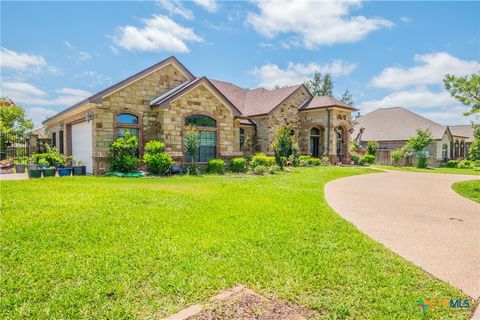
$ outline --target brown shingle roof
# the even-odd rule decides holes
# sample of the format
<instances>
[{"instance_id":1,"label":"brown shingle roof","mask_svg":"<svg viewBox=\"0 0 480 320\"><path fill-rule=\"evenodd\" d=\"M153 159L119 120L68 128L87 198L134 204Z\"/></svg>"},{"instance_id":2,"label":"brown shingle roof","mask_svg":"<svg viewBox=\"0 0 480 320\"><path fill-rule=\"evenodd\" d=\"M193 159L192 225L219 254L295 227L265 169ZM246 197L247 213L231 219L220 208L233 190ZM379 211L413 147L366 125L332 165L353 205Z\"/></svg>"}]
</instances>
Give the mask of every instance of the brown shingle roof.
<instances>
[{"instance_id":1,"label":"brown shingle roof","mask_svg":"<svg viewBox=\"0 0 480 320\"><path fill-rule=\"evenodd\" d=\"M456 125L452 126L449 126L450 131L453 137L454 136L467 137L467 140L465 141L469 142L473 141L473 127L470 125Z\"/></svg>"},{"instance_id":2,"label":"brown shingle roof","mask_svg":"<svg viewBox=\"0 0 480 320\"><path fill-rule=\"evenodd\" d=\"M210 80L217 88L225 96L246 116L251 116L267 114L271 111L303 85L298 85L270 90L264 88L260 88L249 90L239 87L231 83L217 80Z\"/></svg>"},{"instance_id":3,"label":"brown shingle roof","mask_svg":"<svg viewBox=\"0 0 480 320\"><path fill-rule=\"evenodd\" d=\"M355 137L360 128L365 128L361 140L364 141L404 141L415 135L417 129L429 129L433 139L441 139L446 131L447 127L439 124L407 109L400 107L394 107L392 108L379 108L356 119L358 123L355 127L355 132L351 137Z\"/></svg>"},{"instance_id":4,"label":"brown shingle roof","mask_svg":"<svg viewBox=\"0 0 480 320\"><path fill-rule=\"evenodd\" d=\"M302 106L302 110L313 109L330 107L334 107L334 106L343 108L355 111L359 110L345 103L344 102L328 96L314 96L303 108Z\"/></svg>"}]
</instances>

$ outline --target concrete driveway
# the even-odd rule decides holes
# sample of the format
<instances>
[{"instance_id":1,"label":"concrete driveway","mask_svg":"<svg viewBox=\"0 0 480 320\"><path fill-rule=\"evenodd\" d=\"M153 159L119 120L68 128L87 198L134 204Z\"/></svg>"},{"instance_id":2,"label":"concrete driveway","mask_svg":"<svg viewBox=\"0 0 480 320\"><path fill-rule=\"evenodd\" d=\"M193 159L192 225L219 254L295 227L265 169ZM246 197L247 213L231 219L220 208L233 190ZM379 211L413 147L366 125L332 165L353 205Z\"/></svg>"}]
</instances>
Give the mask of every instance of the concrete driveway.
<instances>
[{"instance_id":1,"label":"concrete driveway","mask_svg":"<svg viewBox=\"0 0 480 320\"><path fill-rule=\"evenodd\" d=\"M454 182L466 180L480 179L478 176L404 172L400 171L386 171L388 172L355 176L339 179L328 183L325 188L326 200L335 211L358 227L363 232L386 246L396 253L437 277L457 287L476 300L480 295L480 205L457 194L450 188Z\"/></svg>"}]
</instances>

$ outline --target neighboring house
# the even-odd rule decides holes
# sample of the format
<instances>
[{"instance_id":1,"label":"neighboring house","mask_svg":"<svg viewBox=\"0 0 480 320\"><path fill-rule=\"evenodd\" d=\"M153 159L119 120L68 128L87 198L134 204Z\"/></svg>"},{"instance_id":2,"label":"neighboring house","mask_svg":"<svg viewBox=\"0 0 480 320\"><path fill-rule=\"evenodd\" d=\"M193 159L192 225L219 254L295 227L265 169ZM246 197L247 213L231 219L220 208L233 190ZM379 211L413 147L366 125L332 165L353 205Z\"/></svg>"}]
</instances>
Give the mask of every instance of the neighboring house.
<instances>
[{"instance_id":1,"label":"neighboring house","mask_svg":"<svg viewBox=\"0 0 480 320\"><path fill-rule=\"evenodd\" d=\"M44 121L55 145L63 152L87 163L87 172L97 174L105 173L109 168L109 144L129 131L137 136L139 141L139 153L141 157L144 143L155 138L164 141L168 153L177 161L181 163L190 161L184 151L183 130L186 125L194 125L200 130L200 149L197 155L198 162L206 162L210 159L217 158L227 159L257 152L272 153L272 145L276 129L282 126L289 125L301 153L319 157L326 155L333 161L348 161L351 129L351 112L357 109L330 97L313 97L303 84L272 90L262 88L247 90L230 83L195 76L174 57L170 57L114 85L91 96Z\"/></svg>"},{"instance_id":2,"label":"neighboring house","mask_svg":"<svg viewBox=\"0 0 480 320\"><path fill-rule=\"evenodd\" d=\"M361 145L366 146L369 141L377 141L379 145L379 150L392 150L401 148L408 140L412 136L416 135L417 129L429 130L434 141L428 148L429 156L429 161L431 165L437 165L448 160L467 156L466 146L467 136L465 126L455 126L453 127L439 124L405 108L399 107L391 108L380 108L364 115L356 117L355 131L352 136L352 140L358 137ZM455 127L455 134L451 129Z\"/></svg>"}]
</instances>

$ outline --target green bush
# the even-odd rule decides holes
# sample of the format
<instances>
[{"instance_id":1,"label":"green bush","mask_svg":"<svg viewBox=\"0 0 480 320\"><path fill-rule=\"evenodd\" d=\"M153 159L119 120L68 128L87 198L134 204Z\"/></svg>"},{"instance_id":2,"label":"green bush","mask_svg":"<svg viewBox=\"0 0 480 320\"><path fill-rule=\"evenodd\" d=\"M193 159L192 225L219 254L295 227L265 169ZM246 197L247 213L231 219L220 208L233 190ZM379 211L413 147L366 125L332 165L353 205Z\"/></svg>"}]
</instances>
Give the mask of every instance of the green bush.
<instances>
[{"instance_id":1,"label":"green bush","mask_svg":"<svg viewBox=\"0 0 480 320\"><path fill-rule=\"evenodd\" d=\"M354 163L355 165L359 165L361 160L361 157L359 155L353 154L352 153L351 159Z\"/></svg>"},{"instance_id":2,"label":"green bush","mask_svg":"<svg viewBox=\"0 0 480 320\"><path fill-rule=\"evenodd\" d=\"M147 168L147 170L150 174L159 175L168 175L169 171L173 164L173 160L168 154L164 153L148 153L144 155L143 160Z\"/></svg>"},{"instance_id":3,"label":"green bush","mask_svg":"<svg viewBox=\"0 0 480 320\"><path fill-rule=\"evenodd\" d=\"M163 153L165 148L165 144L163 142L156 140L152 140L148 142L147 142L145 146L145 153L154 154L158 154Z\"/></svg>"},{"instance_id":4,"label":"green bush","mask_svg":"<svg viewBox=\"0 0 480 320\"><path fill-rule=\"evenodd\" d=\"M281 167L277 165L273 165L273 166L267 168L267 172L270 174L274 174L278 172L281 172L282 170L282 168Z\"/></svg>"},{"instance_id":5,"label":"green bush","mask_svg":"<svg viewBox=\"0 0 480 320\"><path fill-rule=\"evenodd\" d=\"M164 153L164 148L165 146L163 142L156 140L152 140L147 142L145 146L145 154L142 161L146 164L147 170L150 174L159 175L165 175L169 173L169 171L173 164L173 159L169 155Z\"/></svg>"},{"instance_id":6,"label":"green bush","mask_svg":"<svg viewBox=\"0 0 480 320\"><path fill-rule=\"evenodd\" d=\"M397 166L399 165L401 160L407 157L408 155L409 150L408 149L408 145L404 145L402 148L396 149L391 152L391 158L394 165Z\"/></svg>"},{"instance_id":7,"label":"green bush","mask_svg":"<svg viewBox=\"0 0 480 320\"><path fill-rule=\"evenodd\" d=\"M269 167L275 165L275 158L271 156L267 156L267 155L263 153L260 153L253 156L251 161L250 163L250 167L253 168L260 166Z\"/></svg>"},{"instance_id":8,"label":"green bush","mask_svg":"<svg viewBox=\"0 0 480 320\"><path fill-rule=\"evenodd\" d=\"M111 171L119 171L123 173L128 173L136 171L138 167L140 160L136 155L138 148L138 141L136 136L132 135L127 131L125 134L125 136L117 139L111 143L109 148L111 155Z\"/></svg>"},{"instance_id":9,"label":"green bush","mask_svg":"<svg viewBox=\"0 0 480 320\"><path fill-rule=\"evenodd\" d=\"M324 156L320 161L320 166L331 166L331 164L330 160L328 156Z\"/></svg>"},{"instance_id":10,"label":"green bush","mask_svg":"<svg viewBox=\"0 0 480 320\"><path fill-rule=\"evenodd\" d=\"M299 159L299 165L302 166L320 166L322 161L318 158L317 158L310 156L300 156Z\"/></svg>"},{"instance_id":11,"label":"green bush","mask_svg":"<svg viewBox=\"0 0 480 320\"><path fill-rule=\"evenodd\" d=\"M375 156L377 149L378 151L379 146L378 142L374 141L369 141L367 145L367 151L368 155L372 155Z\"/></svg>"},{"instance_id":12,"label":"green bush","mask_svg":"<svg viewBox=\"0 0 480 320\"><path fill-rule=\"evenodd\" d=\"M417 158L416 165L417 168L427 168L428 166L428 158L426 156L422 155Z\"/></svg>"},{"instance_id":13,"label":"green bush","mask_svg":"<svg viewBox=\"0 0 480 320\"><path fill-rule=\"evenodd\" d=\"M454 160L450 160L446 162L446 167L451 168L457 168L458 164L458 162Z\"/></svg>"},{"instance_id":14,"label":"green bush","mask_svg":"<svg viewBox=\"0 0 480 320\"><path fill-rule=\"evenodd\" d=\"M208 161L207 169L205 170L209 173L218 174L224 174L225 170L225 161L222 159L212 159Z\"/></svg>"},{"instance_id":15,"label":"green bush","mask_svg":"<svg viewBox=\"0 0 480 320\"><path fill-rule=\"evenodd\" d=\"M297 146L294 145L292 148L291 153L288 159L293 167L298 167L299 165L299 161L298 150Z\"/></svg>"},{"instance_id":16,"label":"green bush","mask_svg":"<svg viewBox=\"0 0 480 320\"><path fill-rule=\"evenodd\" d=\"M256 175L263 175L268 172L268 168L272 166L258 165L254 167L252 167L252 172Z\"/></svg>"},{"instance_id":17,"label":"green bush","mask_svg":"<svg viewBox=\"0 0 480 320\"><path fill-rule=\"evenodd\" d=\"M463 160L459 162L457 168L462 169L468 169L472 168L472 162L468 160Z\"/></svg>"},{"instance_id":18,"label":"green bush","mask_svg":"<svg viewBox=\"0 0 480 320\"><path fill-rule=\"evenodd\" d=\"M231 159L230 164L230 168L232 172L237 173L243 173L247 171L247 162L245 158L240 158L235 158Z\"/></svg>"},{"instance_id":19,"label":"green bush","mask_svg":"<svg viewBox=\"0 0 480 320\"><path fill-rule=\"evenodd\" d=\"M363 159L365 162L366 163L370 165L374 163L375 161L375 155L367 154L366 154Z\"/></svg>"}]
</instances>

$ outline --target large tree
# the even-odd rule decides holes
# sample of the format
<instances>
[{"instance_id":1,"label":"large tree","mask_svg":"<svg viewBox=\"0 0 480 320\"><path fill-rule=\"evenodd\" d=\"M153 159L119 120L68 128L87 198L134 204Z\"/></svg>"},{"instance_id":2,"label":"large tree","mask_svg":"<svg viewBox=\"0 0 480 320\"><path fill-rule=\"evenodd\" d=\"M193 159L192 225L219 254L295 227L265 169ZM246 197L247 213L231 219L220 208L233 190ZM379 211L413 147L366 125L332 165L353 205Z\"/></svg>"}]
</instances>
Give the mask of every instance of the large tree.
<instances>
[{"instance_id":1,"label":"large tree","mask_svg":"<svg viewBox=\"0 0 480 320\"><path fill-rule=\"evenodd\" d=\"M24 109L8 98L0 98L0 158L2 159L6 157L6 148L18 138L22 137L34 127L32 121L26 118Z\"/></svg>"},{"instance_id":2,"label":"large tree","mask_svg":"<svg viewBox=\"0 0 480 320\"><path fill-rule=\"evenodd\" d=\"M313 96L325 96L334 97L333 90L334 92L334 82L332 78L331 74L327 73L324 75L316 71L313 76L312 80L306 82L305 85ZM340 100L350 105L354 105L353 96L347 88L339 100Z\"/></svg>"},{"instance_id":3,"label":"large tree","mask_svg":"<svg viewBox=\"0 0 480 320\"><path fill-rule=\"evenodd\" d=\"M464 105L472 107L470 111L465 113L465 115L468 115L480 112L480 73L474 73L469 76L465 76L459 77L453 75L447 74L443 80L445 88L450 92L451 96L462 102Z\"/></svg>"}]
</instances>

